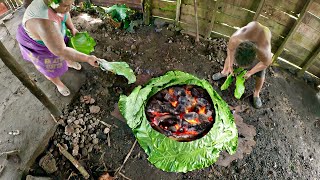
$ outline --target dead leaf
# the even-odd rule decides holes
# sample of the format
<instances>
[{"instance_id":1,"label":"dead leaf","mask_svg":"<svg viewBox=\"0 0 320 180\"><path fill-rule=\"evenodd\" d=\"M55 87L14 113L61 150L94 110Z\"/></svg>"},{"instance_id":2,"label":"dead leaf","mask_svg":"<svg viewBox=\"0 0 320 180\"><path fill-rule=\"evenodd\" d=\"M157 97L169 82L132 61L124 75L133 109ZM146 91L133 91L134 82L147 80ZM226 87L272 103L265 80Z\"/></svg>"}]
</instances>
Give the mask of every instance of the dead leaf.
<instances>
[{"instance_id":1,"label":"dead leaf","mask_svg":"<svg viewBox=\"0 0 320 180\"><path fill-rule=\"evenodd\" d=\"M100 176L98 180L113 180L115 179L111 176L106 172L105 174L104 172L104 174Z\"/></svg>"}]
</instances>

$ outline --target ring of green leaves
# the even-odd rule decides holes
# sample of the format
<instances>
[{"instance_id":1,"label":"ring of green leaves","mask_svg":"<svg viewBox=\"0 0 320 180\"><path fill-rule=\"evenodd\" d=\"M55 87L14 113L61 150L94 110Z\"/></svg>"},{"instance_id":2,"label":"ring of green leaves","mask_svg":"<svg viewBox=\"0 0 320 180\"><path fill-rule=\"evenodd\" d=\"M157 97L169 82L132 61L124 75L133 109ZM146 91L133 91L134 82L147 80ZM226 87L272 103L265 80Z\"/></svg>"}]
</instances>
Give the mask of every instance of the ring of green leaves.
<instances>
[{"instance_id":1,"label":"ring of green leaves","mask_svg":"<svg viewBox=\"0 0 320 180\"><path fill-rule=\"evenodd\" d=\"M119 102L119 108L121 113L125 118L129 126L132 130L140 145L145 151L148 156L148 160L158 168L165 171L172 172L185 172L203 168L211 165L217 161L221 150L225 150L230 154L234 154L236 151L238 143L238 136L236 127L233 116L231 113L227 104L218 94L206 80L201 80L187 73L179 71L169 71L164 75L150 80L149 83L142 88L141 86L136 87L129 96L121 95ZM148 100L151 97L161 90L174 85L185 85L183 84L195 85L204 88L209 94L213 102L216 114L214 124L210 131L202 138L189 142L179 142L169 138L153 129L146 118L145 107Z\"/></svg>"}]
</instances>

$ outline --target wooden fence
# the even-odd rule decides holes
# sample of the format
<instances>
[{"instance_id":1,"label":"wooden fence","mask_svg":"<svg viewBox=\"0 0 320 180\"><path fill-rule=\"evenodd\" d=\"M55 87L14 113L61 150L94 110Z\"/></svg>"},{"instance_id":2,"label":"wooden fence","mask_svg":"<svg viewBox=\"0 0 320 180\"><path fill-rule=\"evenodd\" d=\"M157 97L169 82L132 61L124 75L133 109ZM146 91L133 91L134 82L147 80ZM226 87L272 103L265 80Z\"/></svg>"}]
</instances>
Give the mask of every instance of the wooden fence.
<instances>
[{"instance_id":1,"label":"wooden fence","mask_svg":"<svg viewBox=\"0 0 320 180\"><path fill-rule=\"evenodd\" d=\"M22 5L22 0L0 0L0 19L1 19L7 15L8 14L14 11Z\"/></svg>"},{"instance_id":2,"label":"wooden fence","mask_svg":"<svg viewBox=\"0 0 320 180\"><path fill-rule=\"evenodd\" d=\"M274 54L274 60L278 60L279 57L299 67L299 75L301 75L307 70L320 78L320 0L197 0L197 13L199 25L199 33L203 38L214 37L229 37L239 28L254 20L255 20L268 27L272 33L272 51ZM194 4L194 0L152 0L151 8L151 12L154 17L164 18L177 23L189 34L195 34L196 32Z\"/></svg>"}]
</instances>

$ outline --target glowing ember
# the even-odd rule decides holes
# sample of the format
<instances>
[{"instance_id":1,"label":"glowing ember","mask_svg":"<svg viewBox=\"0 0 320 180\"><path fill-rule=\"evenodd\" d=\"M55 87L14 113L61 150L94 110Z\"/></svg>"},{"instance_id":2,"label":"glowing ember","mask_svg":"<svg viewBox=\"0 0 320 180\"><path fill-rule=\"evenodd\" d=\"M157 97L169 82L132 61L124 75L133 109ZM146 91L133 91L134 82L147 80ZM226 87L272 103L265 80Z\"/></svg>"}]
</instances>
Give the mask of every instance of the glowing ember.
<instances>
[{"instance_id":1,"label":"glowing ember","mask_svg":"<svg viewBox=\"0 0 320 180\"><path fill-rule=\"evenodd\" d=\"M193 140L199 138L203 136L209 131L212 126L214 122L214 112L210 97L206 91L201 88L193 86L174 86L161 91L152 97L149 101L147 107L147 116L150 123L153 128L169 137L174 139L178 141L188 141Z\"/></svg>"}]
</instances>

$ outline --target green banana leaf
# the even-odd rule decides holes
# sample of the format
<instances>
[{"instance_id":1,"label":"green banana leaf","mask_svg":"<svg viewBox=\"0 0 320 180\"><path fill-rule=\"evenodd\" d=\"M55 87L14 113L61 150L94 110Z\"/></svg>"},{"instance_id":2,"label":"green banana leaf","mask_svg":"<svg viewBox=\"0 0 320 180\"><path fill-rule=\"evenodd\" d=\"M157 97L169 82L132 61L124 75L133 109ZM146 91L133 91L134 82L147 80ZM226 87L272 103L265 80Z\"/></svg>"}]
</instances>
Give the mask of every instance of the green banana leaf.
<instances>
[{"instance_id":1,"label":"green banana leaf","mask_svg":"<svg viewBox=\"0 0 320 180\"><path fill-rule=\"evenodd\" d=\"M89 32L79 32L74 36L70 38L68 46L73 48L80 52L81 52L88 55L89 54L94 51L94 47L96 44L95 40L87 33Z\"/></svg>"},{"instance_id":2,"label":"green banana leaf","mask_svg":"<svg viewBox=\"0 0 320 180\"><path fill-rule=\"evenodd\" d=\"M240 99L242 95L243 95L245 90L245 86L244 84L245 80L244 75L245 75L247 71L246 70L242 71L238 76L237 74L236 81L236 88L234 92L234 96L238 99Z\"/></svg>"},{"instance_id":3,"label":"green banana leaf","mask_svg":"<svg viewBox=\"0 0 320 180\"><path fill-rule=\"evenodd\" d=\"M128 84L134 83L136 81L136 77L133 71L126 62L109 62L105 60L101 59L98 62L100 66L101 69L105 71L110 71L115 74L124 76L128 80Z\"/></svg>"},{"instance_id":4,"label":"green banana leaf","mask_svg":"<svg viewBox=\"0 0 320 180\"><path fill-rule=\"evenodd\" d=\"M227 89L231 84L233 82L233 78L232 74L229 74L227 78L221 87L221 89L222 91Z\"/></svg>"},{"instance_id":5,"label":"green banana leaf","mask_svg":"<svg viewBox=\"0 0 320 180\"><path fill-rule=\"evenodd\" d=\"M158 168L165 171L172 172L185 172L203 168L211 165L217 161L221 150L225 150L231 154L235 154L238 143L238 138L237 129L232 115L227 104L212 87L208 81L199 79L192 75L179 71L171 71L160 77L154 78L146 85L144 87L140 86L136 87L129 96L121 95L119 101L119 108L121 113L125 118L129 127L132 129L140 145L145 151L148 156L148 160ZM202 138L189 142L179 142L169 138L153 129L147 119L145 112L145 107L148 99L154 95L159 91L168 87L176 85L182 85L187 84L199 86L207 90L213 102L216 114L214 124L210 131Z\"/></svg>"}]
</instances>

